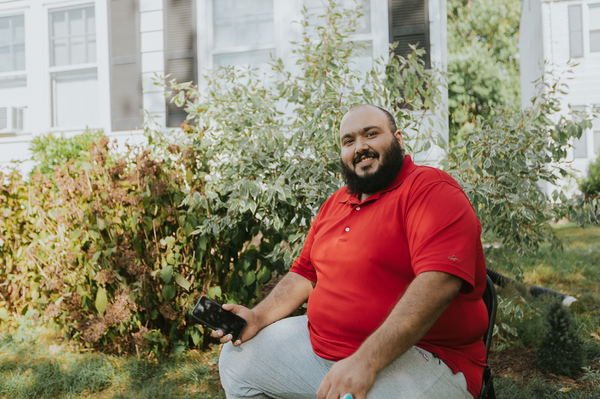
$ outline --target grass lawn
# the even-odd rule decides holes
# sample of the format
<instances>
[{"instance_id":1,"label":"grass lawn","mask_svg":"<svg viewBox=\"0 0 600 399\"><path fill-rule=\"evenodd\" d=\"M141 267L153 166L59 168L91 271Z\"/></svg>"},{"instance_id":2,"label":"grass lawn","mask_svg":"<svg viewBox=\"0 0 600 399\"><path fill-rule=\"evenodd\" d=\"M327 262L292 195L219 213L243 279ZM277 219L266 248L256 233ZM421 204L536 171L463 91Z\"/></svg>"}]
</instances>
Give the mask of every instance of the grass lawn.
<instances>
[{"instance_id":1,"label":"grass lawn","mask_svg":"<svg viewBox=\"0 0 600 399\"><path fill-rule=\"evenodd\" d=\"M577 297L578 301L571 306L582 337L586 340L587 356L591 369L570 379L538 373L533 367L527 374L511 373L495 376L496 393L499 399L536 398L600 398L600 363L600 340L592 337L593 332L600 334L600 228L580 228L569 224L556 227L557 234L563 239L565 246L563 252L545 245L533 256L519 256L509 251L494 248L488 256L489 267L524 284L521 288L502 288L497 291L503 300L500 320L513 328L512 335L503 330L496 341L498 348L522 348L532 352L543 330L541 315L548 300L530 297L523 288L529 285L537 285L549 288ZM0 332L0 398L226 398L218 382L217 357L217 346L206 352L192 350L177 358L169 358L157 361L139 359L135 356L115 356L89 352L73 353L64 346L57 345L52 336L30 323L22 323L21 327L9 333ZM588 381L587 386L581 383L582 378ZM519 317L518 307L525 317Z\"/></svg>"},{"instance_id":2,"label":"grass lawn","mask_svg":"<svg viewBox=\"0 0 600 399\"><path fill-rule=\"evenodd\" d=\"M112 356L99 353L72 353L65 349L45 342L17 342L6 334L0 342L0 398L12 399L31 398L114 398L122 399L137 398L203 398L224 399L225 395L218 381L218 373L216 369L216 353L210 351L202 353L195 350L189 351L181 357L162 360L158 362L139 359L135 356Z\"/></svg>"}]
</instances>

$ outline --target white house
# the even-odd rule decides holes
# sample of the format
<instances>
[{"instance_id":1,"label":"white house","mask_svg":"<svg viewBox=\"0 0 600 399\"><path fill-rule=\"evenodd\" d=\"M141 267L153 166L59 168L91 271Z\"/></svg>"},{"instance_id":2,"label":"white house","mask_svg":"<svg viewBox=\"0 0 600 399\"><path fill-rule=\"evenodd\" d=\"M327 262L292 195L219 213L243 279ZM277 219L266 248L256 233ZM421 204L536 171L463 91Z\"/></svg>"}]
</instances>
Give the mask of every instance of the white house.
<instances>
[{"instance_id":1,"label":"white house","mask_svg":"<svg viewBox=\"0 0 600 399\"><path fill-rule=\"evenodd\" d=\"M541 77L551 67L559 73L567 71L569 61L579 64L572 69L571 79L565 81L569 87L569 92L564 97L562 105L566 113L569 104L573 109L589 112L590 108L600 104L600 0L523 0L519 44L521 71L522 109L529 107L531 98L535 92L533 81ZM600 118L593 120L593 128L586 131L581 139L576 141L570 155L573 167L581 177L586 174L590 162L596 158L600 147Z\"/></svg>"},{"instance_id":2,"label":"white house","mask_svg":"<svg viewBox=\"0 0 600 399\"><path fill-rule=\"evenodd\" d=\"M165 128L178 127L185 116L181 110L167 103L160 87L153 85L153 76L170 74L179 81L197 81L203 70L224 64L261 66L274 54L290 64L291 42L300 38L300 25L293 22L302 19L302 6L317 13L322 6L321 0L0 0L0 166L29 158L28 145L33 136L50 132L61 132L66 135L75 134L86 128L103 129L109 136L124 140L140 141L144 109ZM376 58L386 56L389 41L400 41L399 53L408 54L408 43L419 43L427 50L427 63L446 69L446 0L366 0L361 23L353 38L367 44L367 51L360 63L366 67ZM343 0L346 5L353 0Z\"/></svg>"}]
</instances>

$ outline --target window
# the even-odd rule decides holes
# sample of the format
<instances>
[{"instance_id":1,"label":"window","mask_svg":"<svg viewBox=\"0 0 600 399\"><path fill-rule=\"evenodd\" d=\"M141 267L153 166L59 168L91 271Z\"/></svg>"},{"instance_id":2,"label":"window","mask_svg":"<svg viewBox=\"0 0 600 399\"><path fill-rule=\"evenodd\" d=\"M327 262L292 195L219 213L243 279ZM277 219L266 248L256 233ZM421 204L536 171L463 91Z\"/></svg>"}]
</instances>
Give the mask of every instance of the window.
<instances>
[{"instance_id":1,"label":"window","mask_svg":"<svg viewBox=\"0 0 600 399\"><path fill-rule=\"evenodd\" d=\"M236 65L250 65L254 67L264 65L270 61L272 56L276 56L275 25L273 0L213 0L213 25L214 45L212 54L213 58L213 66Z\"/></svg>"},{"instance_id":2,"label":"window","mask_svg":"<svg viewBox=\"0 0 600 399\"><path fill-rule=\"evenodd\" d=\"M600 52L600 3L599 3L589 5L589 32L590 52Z\"/></svg>"},{"instance_id":3,"label":"window","mask_svg":"<svg viewBox=\"0 0 600 399\"><path fill-rule=\"evenodd\" d=\"M99 124L98 101L98 95L97 72L95 68L80 70L51 73L52 104L53 106L53 127L82 127Z\"/></svg>"},{"instance_id":4,"label":"window","mask_svg":"<svg viewBox=\"0 0 600 399\"><path fill-rule=\"evenodd\" d=\"M24 23L24 15L16 15L12 16L0 17L0 72L21 71L25 69L25 46Z\"/></svg>"},{"instance_id":5,"label":"window","mask_svg":"<svg viewBox=\"0 0 600 399\"><path fill-rule=\"evenodd\" d=\"M95 18L94 6L56 11L50 13L50 62L51 66L57 66L87 63L96 62Z\"/></svg>"},{"instance_id":6,"label":"window","mask_svg":"<svg viewBox=\"0 0 600 399\"><path fill-rule=\"evenodd\" d=\"M363 2L362 7L360 11L363 16L359 18L354 35L366 34L371 34L371 6L369 0ZM317 19L319 15L323 15L326 11L326 8L322 0L304 0L304 5L308 12L308 21L311 26L315 26L317 23L316 19ZM345 9L349 8L353 9L357 7L357 4L355 0L342 0L338 2Z\"/></svg>"},{"instance_id":7,"label":"window","mask_svg":"<svg viewBox=\"0 0 600 399\"><path fill-rule=\"evenodd\" d=\"M592 128L593 134L593 138L594 154L599 154L600 146L600 116L597 116L593 121Z\"/></svg>"},{"instance_id":8,"label":"window","mask_svg":"<svg viewBox=\"0 0 600 399\"><path fill-rule=\"evenodd\" d=\"M588 157L587 146L587 130L584 130L582 134L581 138L577 139L574 140L573 147L573 154L574 158L586 158Z\"/></svg>"},{"instance_id":9,"label":"window","mask_svg":"<svg viewBox=\"0 0 600 399\"><path fill-rule=\"evenodd\" d=\"M574 139L573 144L573 158L588 158L587 143L587 130L584 130L581 137L578 139ZM572 106L572 110L578 113L573 115L573 119L576 123L582 121L587 117L586 112L586 106Z\"/></svg>"},{"instance_id":10,"label":"window","mask_svg":"<svg viewBox=\"0 0 600 399\"><path fill-rule=\"evenodd\" d=\"M170 75L169 79L175 79L180 83L193 81L194 85L198 83L197 78L197 60L195 12L195 0L166 0L164 4L164 13L165 23L164 38L165 60L165 75ZM178 107L170 101L172 97L166 98L166 127L176 127L180 126L187 116L183 108Z\"/></svg>"},{"instance_id":11,"label":"window","mask_svg":"<svg viewBox=\"0 0 600 399\"><path fill-rule=\"evenodd\" d=\"M86 126L96 126L99 122L98 81L96 59L95 16L94 6L80 6L54 10L50 10L49 17L50 80L52 97L52 126L61 127L80 128Z\"/></svg>"},{"instance_id":12,"label":"window","mask_svg":"<svg viewBox=\"0 0 600 399\"><path fill-rule=\"evenodd\" d=\"M373 54L371 19L371 7L370 0L364 0L360 9L362 16L358 19L356 28L350 39L365 44L356 49L357 51L351 61L354 62L357 68L360 73L365 73L372 68ZM319 17L326 13L326 7L322 0L304 0L304 6L307 10L307 17L309 24L309 30L312 26L309 36L315 36L317 32L313 29L319 24ZM356 0L342 0L338 3L345 9L356 9L359 5Z\"/></svg>"},{"instance_id":13,"label":"window","mask_svg":"<svg viewBox=\"0 0 600 399\"><path fill-rule=\"evenodd\" d=\"M568 8L569 34L570 56L571 58L580 57L584 56L583 41L582 14L582 5L570 5Z\"/></svg>"}]
</instances>

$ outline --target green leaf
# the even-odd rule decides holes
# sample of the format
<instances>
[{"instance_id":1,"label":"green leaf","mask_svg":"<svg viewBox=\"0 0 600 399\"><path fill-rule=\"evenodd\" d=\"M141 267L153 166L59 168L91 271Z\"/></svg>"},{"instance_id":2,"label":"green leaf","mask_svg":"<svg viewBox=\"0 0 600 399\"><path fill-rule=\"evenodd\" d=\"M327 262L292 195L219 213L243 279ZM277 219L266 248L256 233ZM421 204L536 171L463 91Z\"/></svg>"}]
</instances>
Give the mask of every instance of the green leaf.
<instances>
[{"instance_id":1,"label":"green leaf","mask_svg":"<svg viewBox=\"0 0 600 399\"><path fill-rule=\"evenodd\" d=\"M167 284L171 281L173 273L173 267L171 266L167 266L163 268L161 272L161 277L164 283Z\"/></svg>"},{"instance_id":2,"label":"green leaf","mask_svg":"<svg viewBox=\"0 0 600 399\"><path fill-rule=\"evenodd\" d=\"M99 288L97 292L95 303L95 306L98 312L98 313L102 314L105 312L107 304L107 294L105 289L103 288Z\"/></svg>"},{"instance_id":3,"label":"green leaf","mask_svg":"<svg viewBox=\"0 0 600 399\"><path fill-rule=\"evenodd\" d=\"M176 240L174 237L166 237L164 240L168 249L172 247L175 244Z\"/></svg>"},{"instance_id":4,"label":"green leaf","mask_svg":"<svg viewBox=\"0 0 600 399\"><path fill-rule=\"evenodd\" d=\"M173 299L175 297L176 293L176 289L174 285L170 284L163 286L162 292L163 296L163 297L165 301L169 301Z\"/></svg>"},{"instance_id":5,"label":"green leaf","mask_svg":"<svg viewBox=\"0 0 600 399\"><path fill-rule=\"evenodd\" d=\"M166 258L167 263L171 265L174 265L176 261L173 253L171 253L167 255Z\"/></svg>"},{"instance_id":6,"label":"green leaf","mask_svg":"<svg viewBox=\"0 0 600 399\"><path fill-rule=\"evenodd\" d=\"M207 238L203 236L202 235L199 239L199 245L202 250L205 251L207 250L207 246L208 242Z\"/></svg>"},{"instance_id":7,"label":"green leaf","mask_svg":"<svg viewBox=\"0 0 600 399\"><path fill-rule=\"evenodd\" d=\"M426 152L427 151L431 148L431 141L427 140L424 145L422 151Z\"/></svg>"},{"instance_id":8,"label":"green leaf","mask_svg":"<svg viewBox=\"0 0 600 399\"><path fill-rule=\"evenodd\" d=\"M181 275L178 273L176 273L175 276L175 280L177 284L185 289L186 291L189 290L191 284Z\"/></svg>"},{"instance_id":9,"label":"green leaf","mask_svg":"<svg viewBox=\"0 0 600 399\"><path fill-rule=\"evenodd\" d=\"M271 273L269 269L265 266L263 266L259 271L256 276L259 283L263 284L267 283L270 279L271 277Z\"/></svg>"},{"instance_id":10,"label":"green leaf","mask_svg":"<svg viewBox=\"0 0 600 399\"><path fill-rule=\"evenodd\" d=\"M217 286L214 286L210 288L208 292L208 297L212 299L219 298L222 296L222 292L221 287Z\"/></svg>"},{"instance_id":11,"label":"green leaf","mask_svg":"<svg viewBox=\"0 0 600 399\"><path fill-rule=\"evenodd\" d=\"M195 345L197 346L200 342L201 335L197 328L194 325L194 327L190 329L190 337L191 337L194 344Z\"/></svg>"},{"instance_id":12,"label":"green leaf","mask_svg":"<svg viewBox=\"0 0 600 399\"><path fill-rule=\"evenodd\" d=\"M253 284L256 280L256 275L254 271L250 270L249 270L245 272L242 277L242 280L245 286L249 286Z\"/></svg>"}]
</instances>

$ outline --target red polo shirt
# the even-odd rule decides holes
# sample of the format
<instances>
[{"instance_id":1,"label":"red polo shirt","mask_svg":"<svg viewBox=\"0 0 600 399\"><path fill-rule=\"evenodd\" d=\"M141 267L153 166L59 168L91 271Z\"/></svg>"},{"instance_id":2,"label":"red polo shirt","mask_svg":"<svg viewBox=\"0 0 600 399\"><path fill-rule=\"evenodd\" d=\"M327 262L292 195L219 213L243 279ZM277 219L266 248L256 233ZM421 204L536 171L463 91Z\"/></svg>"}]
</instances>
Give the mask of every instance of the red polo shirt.
<instances>
[{"instance_id":1,"label":"red polo shirt","mask_svg":"<svg viewBox=\"0 0 600 399\"><path fill-rule=\"evenodd\" d=\"M479 394L486 351L482 339L488 323L486 308L481 298L486 285L486 269L480 237L481 226L468 199L456 181L445 172L431 167L416 166L407 155L401 172L389 186L360 203L358 195L350 195L345 188L339 190L324 203L312 225L301 253L290 270L317 283L308 300L308 326L314 352L322 358L333 360L343 359L354 353L365 339L383 322L413 279L424 271L441 271L460 277L463 281L462 289L436 323L417 345L437 355L449 365L454 372L462 371L466 378L469 390L476 398Z\"/></svg>"}]
</instances>

